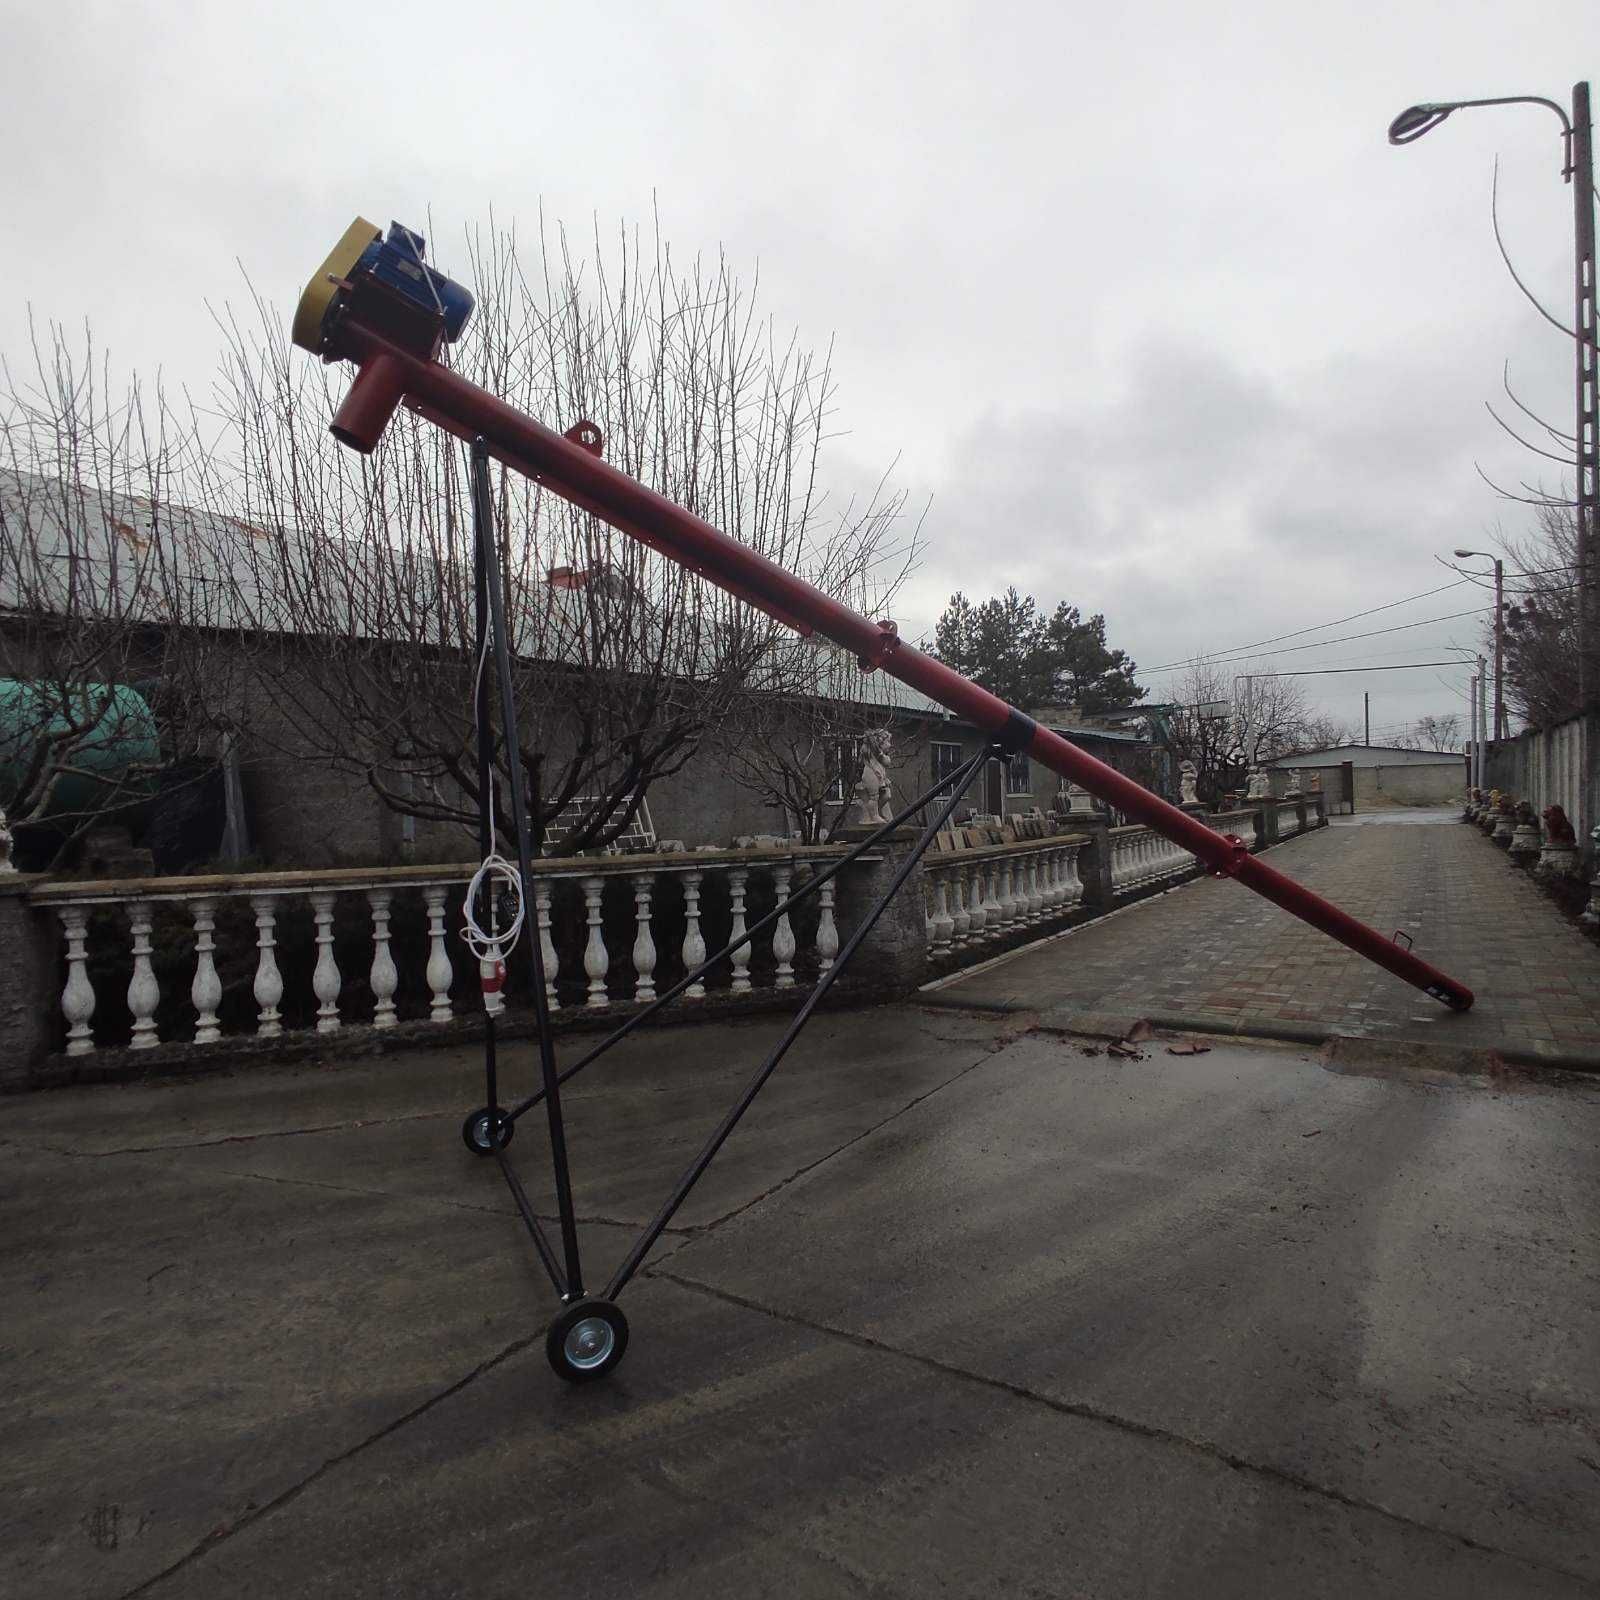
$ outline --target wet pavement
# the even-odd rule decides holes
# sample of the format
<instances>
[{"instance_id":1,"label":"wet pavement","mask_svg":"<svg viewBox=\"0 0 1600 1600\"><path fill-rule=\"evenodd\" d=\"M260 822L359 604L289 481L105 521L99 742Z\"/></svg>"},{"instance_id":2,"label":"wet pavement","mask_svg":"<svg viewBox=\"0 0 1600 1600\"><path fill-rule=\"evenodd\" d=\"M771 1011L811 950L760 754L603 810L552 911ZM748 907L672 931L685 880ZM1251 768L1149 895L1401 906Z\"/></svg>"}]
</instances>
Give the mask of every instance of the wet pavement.
<instances>
[{"instance_id":1,"label":"wet pavement","mask_svg":"<svg viewBox=\"0 0 1600 1600\"><path fill-rule=\"evenodd\" d=\"M1160 1038L1127 1055L998 1016L903 1006L819 1018L623 1297L633 1343L606 1382L572 1390L546 1367L542 1329L555 1304L494 1165L463 1149L458 1123L479 1097L474 1057L458 1050L183 1081L70 1089L1 1101L0 1593L29 1597L570 1596L1578 1596L1600 1587L1599 1082L1558 1073L1418 1071L1363 1043L1338 1054L1216 1040L1204 1054L1172 1054ZM633 1041L570 1087L569 1121L590 1281L620 1257L780 1024L769 1020L683 1027ZM513 1150L538 1209L549 1210L539 1123L525 1120Z\"/></svg>"},{"instance_id":2,"label":"wet pavement","mask_svg":"<svg viewBox=\"0 0 1600 1600\"><path fill-rule=\"evenodd\" d=\"M1273 849L1264 859L1379 931L1409 936L1418 955L1475 990L1473 1010L1457 1014L1234 882L1201 879L973 971L943 980L926 995L930 1003L1037 1015L1052 1026L1117 1034L1139 1017L1175 1027L1310 1043L1338 1036L1419 1045L1445 1052L1497 1052L1506 1059L1600 1070L1600 951L1519 867L1456 812L1392 811L1347 818Z\"/></svg>"}]
</instances>

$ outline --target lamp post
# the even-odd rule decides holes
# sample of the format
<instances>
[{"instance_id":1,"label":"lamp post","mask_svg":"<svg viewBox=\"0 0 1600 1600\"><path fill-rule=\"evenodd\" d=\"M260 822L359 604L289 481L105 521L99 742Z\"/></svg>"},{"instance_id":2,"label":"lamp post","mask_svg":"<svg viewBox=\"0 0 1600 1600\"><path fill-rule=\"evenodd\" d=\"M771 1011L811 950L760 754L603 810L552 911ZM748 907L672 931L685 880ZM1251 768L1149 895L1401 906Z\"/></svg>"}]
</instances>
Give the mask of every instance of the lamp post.
<instances>
[{"instance_id":1,"label":"lamp post","mask_svg":"<svg viewBox=\"0 0 1600 1600\"><path fill-rule=\"evenodd\" d=\"M1503 689L1503 662L1504 616L1503 593L1503 560L1488 553L1456 548L1454 555L1459 559L1478 557L1493 560L1495 589L1494 649L1494 703L1493 738L1498 741L1506 735Z\"/></svg>"},{"instance_id":2,"label":"lamp post","mask_svg":"<svg viewBox=\"0 0 1600 1600\"><path fill-rule=\"evenodd\" d=\"M1533 95L1419 104L1405 109L1388 127L1389 142L1398 146L1416 141L1458 109L1513 104L1541 105L1552 111L1562 123L1564 151L1563 178L1573 188L1575 236L1575 326L1576 362L1575 495L1578 605L1577 610L1577 672L1580 704L1587 710L1594 688L1587 658L1593 623L1591 587L1600 557L1595 547L1600 516L1600 491L1597 487L1597 451L1600 447L1600 376L1597 371L1596 252L1593 139L1589 84L1581 81L1573 86L1571 114L1554 101ZM1496 675L1497 703L1500 684Z\"/></svg>"}]
</instances>

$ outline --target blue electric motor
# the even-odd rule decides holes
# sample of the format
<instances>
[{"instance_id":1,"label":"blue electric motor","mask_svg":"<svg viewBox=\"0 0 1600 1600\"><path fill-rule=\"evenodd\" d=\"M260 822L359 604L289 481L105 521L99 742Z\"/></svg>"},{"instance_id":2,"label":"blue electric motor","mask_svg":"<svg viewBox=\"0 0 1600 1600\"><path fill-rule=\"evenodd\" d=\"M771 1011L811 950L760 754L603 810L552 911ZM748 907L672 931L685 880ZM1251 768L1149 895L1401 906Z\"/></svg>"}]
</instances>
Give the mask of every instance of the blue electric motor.
<instances>
[{"instance_id":1,"label":"blue electric motor","mask_svg":"<svg viewBox=\"0 0 1600 1600\"><path fill-rule=\"evenodd\" d=\"M366 273L424 310L442 315L445 338L453 343L459 336L476 304L470 290L424 263L426 239L418 233L392 220L386 238L373 240L357 260L355 273Z\"/></svg>"}]
</instances>

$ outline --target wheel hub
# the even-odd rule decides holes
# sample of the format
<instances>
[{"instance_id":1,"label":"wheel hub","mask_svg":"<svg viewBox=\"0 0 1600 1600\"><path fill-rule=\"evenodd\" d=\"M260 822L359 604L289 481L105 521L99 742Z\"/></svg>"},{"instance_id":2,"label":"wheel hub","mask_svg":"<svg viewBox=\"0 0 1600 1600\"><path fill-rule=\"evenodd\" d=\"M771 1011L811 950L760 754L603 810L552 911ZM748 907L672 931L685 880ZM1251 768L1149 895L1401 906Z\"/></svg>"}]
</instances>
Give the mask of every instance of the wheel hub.
<instances>
[{"instance_id":1,"label":"wheel hub","mask_svg":"<svg viewBox=\"0 0 1600 1600\"><path fill-rule=\"evenodd\" d=\"M610 1324L600 1317L586 1317L574 1324L567 1334L564 1345L567 1358L579 1370L592 1370L605 1362L615 1345L615 1334Z\"/></svg>"}]
</instances>

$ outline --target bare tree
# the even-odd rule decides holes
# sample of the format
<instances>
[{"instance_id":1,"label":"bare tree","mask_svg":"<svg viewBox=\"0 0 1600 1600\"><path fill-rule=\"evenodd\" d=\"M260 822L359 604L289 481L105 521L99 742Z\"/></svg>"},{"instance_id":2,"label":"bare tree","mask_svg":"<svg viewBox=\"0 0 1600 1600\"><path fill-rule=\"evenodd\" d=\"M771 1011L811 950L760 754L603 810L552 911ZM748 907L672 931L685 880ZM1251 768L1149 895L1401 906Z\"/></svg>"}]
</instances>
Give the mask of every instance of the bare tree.
<instances>
[{"instance_id":1,"label":"bare tree","mask_svg":"<svg viewBox=\"0 0 1600 1600\"><path fill-rule=\"evenodd\" d=\"M1462 742L1462 724L1459 714L1450 713L1439 715L1425 715L1408 729L1395 737L1395 747L1422 751L1449 751Z\"/></svg>"},{"instance_id":2,"label":"bare tree","mask_svg":"<svg viewBox=\"0 0 1600 1600\"><path fill-rule=\"evenodd\" d=\"M279 325L260 305L264 329L251 334L230 321L228 359L212 413L202 495L212 526L233 530L225 566L242 628L277 642L257 659L274 707L253 720L257 738L283 737L308 758L362 777L393 811L465 827L475 824L480 794L473 750L473 583L464 450L436 428L403 411L368 458L340 448L326 431L345 379L288 348ZM834 392L828 360L776 336L724 259L678 266L662 239L628 232L577 260L564 233L542 228L528 257L513 233L491 227L468 239L469 273L480 305L452 362L488 389L560 429L587 419L604 432L606 459L833 594L863 602L910 559L891 542L901 497L884 492L831 516L816 477ZM506 761L520 761L535 821L572 851L606 845L629 827L650 785L682 767L785 633L778 624L523 477L496 468L495 496L504 542L504 588L520 722L517 750L497 752L495 805L507 820Z\"/></svg>"},{"instance_id":3,"label":"bare tree","mask_svg":"<svg viewBox=\"0 0 1600 1600\"><path fill-rule=\"evenodd\" d=\"M1197 790L1208 803L1245 787L1251 770L1296 751L1322 747L1339 742L1340 726L1312 709L1298 680L1268 672L1236 669L1242 664L1212 662L1202 658L1190 663L1177 684L1178 708L1168 716L1170 748L1175 761L1192 760L1198 770Z\"/></svg>"},{"instance_id":4,"label":"bare tree","mask_svg":"<svg viewBox=\"0 0 1600 1600\"><path fill-rule=\"evenodd\" d=\"M0 680L0 807L22 830L38 865L49 864L98 820L127 817L175 774L203 775L216 761L230 654L219 646L217 595L197 579L197 530L193 519L172 495L186 440L161 401L134 382L118 394L86 333L80 351L53 325L35 336L27 369L4 365L0 409Z\"/></svg>"},{"instance_id":5,"label":"bare tree","mask_svg":"<svg viewBox=\"0 0 1600 1600\"><path fill-rule=\"evenodd\" d=\"M1535 531L1522 539L1505 539L1505 659L1506 697L1513 711L1529 723L1539 727L1571 715L1579 709L1579 645L1577 520L1573 506L1548 504L1538 508ZM1588 652L1589 678L1600 672L1600 640L1590 639ZM1491 630L1484 641L1492 649Z\"/></svg>"},{"instance_id":6,"label":"bare tree","mask_svg":"<svg viewBox=\"0 0 1600 1600\"><path fill-rule=\"evenodd\" d=\"M853 658L820 640L786 640L773 649L732 704L715 742L720 768L733 783L758 796L778 812L784 829L798 832L804 844L824 842L845 818L862 774L869 739L893 732L904 692L895 681L862 672Z\"/></svg>"}]
</instances>

